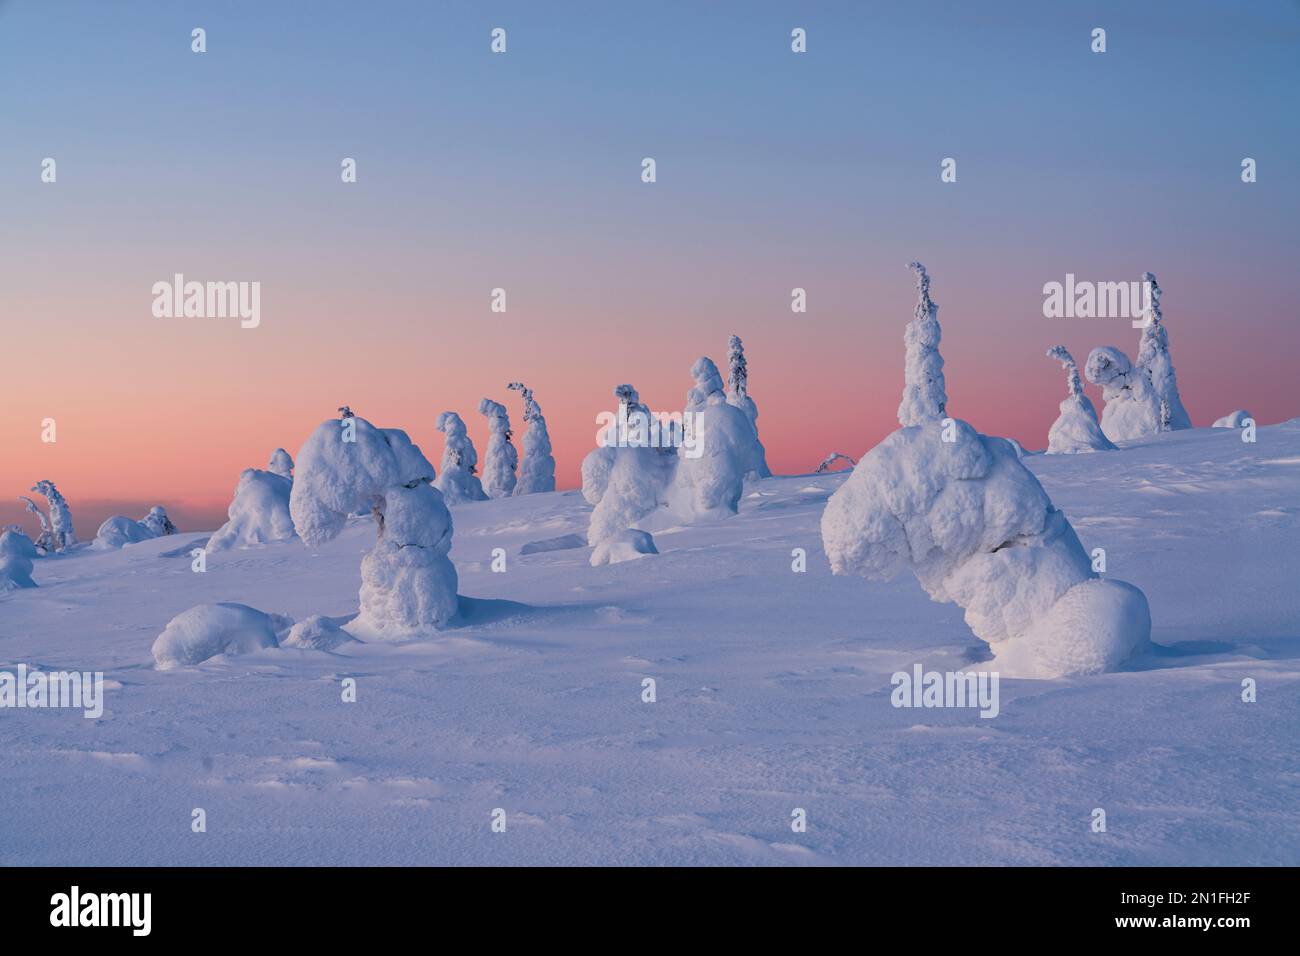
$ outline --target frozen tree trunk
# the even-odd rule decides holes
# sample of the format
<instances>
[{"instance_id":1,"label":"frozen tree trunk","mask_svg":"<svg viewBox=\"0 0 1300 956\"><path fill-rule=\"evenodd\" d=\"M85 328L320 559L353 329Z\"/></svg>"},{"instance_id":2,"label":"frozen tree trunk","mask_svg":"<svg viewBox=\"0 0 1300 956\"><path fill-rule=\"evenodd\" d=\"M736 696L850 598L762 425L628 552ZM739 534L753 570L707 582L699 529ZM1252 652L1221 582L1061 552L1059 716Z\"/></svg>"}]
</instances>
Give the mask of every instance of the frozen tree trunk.
<instances>
[{"instance_id":1,"label":"frozen tree trunk","mask_svg":"<svg viewBox=\"0 0 1300 956\"><path fill-rule=\"evenodd\" d=\"M933 600L959 604L972 631L994 649L997 669L1007 676L1046 678L1111 670L1149 641L1150 617L1145 595L1128 584L1099 577L1070 525L1006 440L981 435L963 421L946 419L946 398L938 375L940 331L928 293L928 276L921 269L921 300L907 338L907 373L899 429L866 454L829 501L821 519L822 540L833 571L884 580L910 569Z\"/></svg>"},{"instance_id":2,"label":"frozen tree trunk","mask_svg":"<svg viewBox=\"0 0 1300 956\"><path fill-rule=\"evenodd\" d=\"M555 491L555 461L545 419L539 406L534 399L533 391L519 381L508 384L508 389L521 392L524 402L524 421L529 427L522 440L523 454L518 480L513 493L519 495Z\"/></svg>"},{"instance_id":3,"label":"frozen tree trunk","mask_svg":"<svg viewBox=\"0 0 1300 956\"><path fill-rule=\"evenodd\" d=\"M70 510L65 499L50 480L40 480L30 490L41 494L48 501L50 533L54 551L63 551L76 542Z\"/></svg>"},{"instance_id":4,"label":"frozen tree trunk","mask_svg":"<svg viewBox=\"0 0 1300 956\"><path fill-rule=\"evenodd\" d=\"M1136 365L1145 375L1156 397L1158 408L1161 401L1169 407L1161 417L1161 430L1180 430L1192 427L1189 416L1182 403L1169 350L1167 332L1160 303L1162 293L1153 273L1147 271L1142 277L1150 292L1150 304L1141 337Z\"/></svg>"},{"instance_id":5,"label":"frozen tree trunk","mask_svg":"<svg viewBox=\"0 0 1300 956\"><path fill-rule=\"evenodd\" d=\"M752 462L746 477L761 479L771 477L772 473L766 462L765 449L758 436L757 429L758 410L756 404L748 392L748 369L743 343L739 336L733 334L728 342L730 372L728 381L732 389L727 395L727 403L745 412L755 430Z\"/></svg>"},{"instance_id":6,"label":"frozen tree trunk","mask_svg":"<svg viewBox=\"0 0 1300 956\"><path fill-rule=\"evenodd\" d=\"M511 431L507 411L503 405L483 397L478 410L487 418L489 429L489 440L485 454L482 484L484 492L491 498L510 497L517 483L516 471L519 456L511 441Z\"/></svg>"},{"instance_id":7,"label":"frozen tree trunk","mask_svg":"<svg viewBox=\"0 0 1300 956\"><path fill-rule=\"evenodd\" d=\"M445 435L444 452L441 463L441 471L434 485L441 491L448 504L487 500L487 496L476 473L478 461L477 453L468 435L465 423L455 411L444 411L438 416L436 428Z\"/></svg>"},{"instance_id":8,"label":"frozen tree trunk","mask_svg":"<svg viewBox=\"0 0 1300 956\"><path fill-rule=\"evenodd\" d=\"M431 484L437 472L402 430L376 428L360 417L350 419L355 441L345 441L344 420L323 421L299 451L289 508L298 534L309 547L321 545L339 534L351 514L368 507L377 519L378 535L374 548L361 560L360 614L346 628L352 635L368 640L398 640L433 633L451 622L458 609L456 569L448 557L452 541L452 520L440 492Z\"/></svg>"},{"instance_id":9,"label":"frozen tree trunk","mask_svg":"<svg viewBox=\"0 0 1300 956\"><path fill-rule=\"evenodd\" d=\"M1061 361L1067 375L1067 397L1059 404L1060 414L1049 430L1047 454L1073 454L1116 449L1103 433L1094 407L1083 390L1077 365L1071 354L1062 346L1055 346L1046 354Z\"/></svg>"}]
</instances>

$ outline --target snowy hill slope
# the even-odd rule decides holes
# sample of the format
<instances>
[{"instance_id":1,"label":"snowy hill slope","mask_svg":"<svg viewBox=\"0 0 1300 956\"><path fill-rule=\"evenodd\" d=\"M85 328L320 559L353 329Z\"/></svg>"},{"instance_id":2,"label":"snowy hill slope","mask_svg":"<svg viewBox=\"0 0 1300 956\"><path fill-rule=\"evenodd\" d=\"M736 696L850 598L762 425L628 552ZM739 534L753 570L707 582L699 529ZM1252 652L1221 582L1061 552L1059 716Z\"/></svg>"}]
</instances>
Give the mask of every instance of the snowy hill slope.
<instances>
[{"instance_id":1,"label":"snowy hill slope","mask_svg":"<svg viewBox=\"0 0 1300 956\"><path fill-rule=\"evenodd\" d=\"M295 541L209 555L206 574L192 574L187 550L207 536L186 533L104 553L81 550L36 562L37 589L0 594L0 665L106 672L106 713L93 721L72 710L0 710L0 864L880 863L889 864L1297 864L1300 854L1300 420L1259 429L1257 444L1242 444L1237 430L1201 429L1164 434L1111 453L1025 459L1089 548L1105 547L1109 573L1138 585L1150 599L1156 650L1117 674L1058 681L1003 681L997 718L962 709L894 709L889 675L917 664L948 671L988 658L954 606L933 604L909 576L884 585L829 575L817 521L843 474L769 479L747 485L737 518L654 534L661 555L591 569L586 547L519 553L524 544L585 532L590 510L576 491L459 504L453 511L463 621L436 640L395 645L349 644L332 653L278 648L160 673L149 649L172 615L201 602L234 601L298 617L356 613L360 555L374 543L373 523L359 520L317 554ZM341 702L339 679L357 679L357 703ZM808 573L791 572L792 548L807 549ZM1258 703L1241 702L1241 680L1258 681ZM207 833L191 833L191 809L207 811ZM807 833L791 832L793 808L807 810ZM1095 807L1107 810L1107 833L1089 830ZM643 677L657 681L657 702L641 702ZM491 812L506 810L507 832L492 833ZM493 548L506 549L507 571L492 572Z\"/></svg>"}]
</instances>

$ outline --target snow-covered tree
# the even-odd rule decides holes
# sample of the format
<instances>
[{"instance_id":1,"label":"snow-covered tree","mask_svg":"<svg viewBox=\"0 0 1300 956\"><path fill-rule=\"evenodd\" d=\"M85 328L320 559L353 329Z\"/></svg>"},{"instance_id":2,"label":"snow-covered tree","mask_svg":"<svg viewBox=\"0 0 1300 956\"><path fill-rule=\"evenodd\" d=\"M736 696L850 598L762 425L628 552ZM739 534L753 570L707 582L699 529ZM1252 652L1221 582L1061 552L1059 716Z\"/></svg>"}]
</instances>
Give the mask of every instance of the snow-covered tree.
<instances>
[{"instance_id":1,"label":"snow-covered tree","mask_svg":"<svg viewBox=\"0 0 1300 956\"><path fill-rule=\"evenodd\" d=\"M177 528L168 516L164 507L160 505L154 505L148 514L139 522L146 527L157 537L171 535L177 533Z\"/></svg>"},{"instance_id":2,"label":"snow-covered tree","mask_svg":"<svg viewBox=\"0 0 1300 956\"><path fill-rule=\"evenodd\" d=\"M519 495L555 491L555 461L545 419L539 406L534 399L533 391L520 382L513 382L508 385L508 389L521 392L524 403L524 422L529 426L521 442L523 451L518 480L513 493Z\"/></svg>"},{"instance_id":3,"label":"snow-covered tree","mask_svg":"<svg viewBox=\"0 0 1300 956\"><path fill-rule=\"evenodd\" d=\"M50 534L54 551L62 551L76 543L71 514L66 501L50 480L40 480L30 490L42 495L48 502Z\"/></svg>"},{"instance_id":4,"label":"snow-covered tree","mask_svg":"<svg viewBox=\"0 0 1300 956\"><path fill-rule=\"evenodd\" d=\"M766 462L765 449L758 437L757 428L758 410L756 404L748 392L748 369L743 343L739 336L732 334L728 342L730 372L728 381L731 389L727 394L727 402L745 412L755 430L753 454L754 458L747 477L763 479L770 477L772 473Z\"/></svg>"},{"instance_id":5,"label":"snow-covered tree","mask_svg":"<svg viewBox=\"0 0 1300 956\"><path fill-rule=\"evenodd\" d=\"M1246 419L1254 418L1248 410L1240 409L1230 413L1226 416L1219 418L1213 423L1212 427L1217 428L1238 428L1242 427Z\"/></svg>"},{"instance_id":6,"label":"snow-covered tree","mask_svg":"<svg viewBox=\"0 0 1300 956\"><path fill-rule=\"evenodd\" d=\"M1147 271L1142 277L1149 290L1150 302L1142 331L1136 364L1145 374L1157 399L1157 408L1162 400L1168 407L1162 418L1163 424L1162 430L1180 430L1192 427L1189 416L1184 407L1180 397L1174 368L1170 357L1167 332L1160 303L1162 293L1153 273Z\"/></svg>"},{"instance_id":7,"label":"snow-covered tree","mask_svg":"<svg viewBox=\"0 0 1300 956\"><path fill-rule=\"evenodd\" d=\"M1142 591L1122 582L1098 577L1072 528L1006 440L980 434L964 421L948 418L942 384L936 385L941 331L928 292L928 276L920 269L922 301L908 335L907 375L900 420L903 426L868 452L829 501L821 519L822 540L833 571L886 580L910 569L934 601L958 603L972 632L992 646L998 669L1005 675L1042 678L1110 670L1149 641L1150 611Z\"/></svg>"},{"instance_id":8,"label":"snow-covered tree","mask_svg":"<svg viewBox=\"0 0 1300 956\"><path fill-rule=\"evenodd\" d=\"M36 515L39 522L40 532L34 544L38 554L43 556L54 550L54 541L50 523L45 514L31 498L19 494L18 499L25 503L26 510Z\"/></svg>"},{"instance_id":9,"label":"snow-covered tree","mask_svg":"<svg viewBox=\"0 0 1300 956\"><path fill-rule=\"evenodd\" d=\"M228 508L228 521L212 535L205 547L210 552L239 548L259 547L269 543L289 540L296 537L293 520L290 513L290 497L293 484L291 477L271 471L249 468L241 472L232 501Z\"/></svg>"},{"instance_id":10,"label":"snow-covered tree","mask_svg":"<svg viewBox=\"0 0 1300 956\"><path fill-rule=\"evenodd\" d=\"M277 448L272 454L267 470L276 475L291 480L294 466L292 458L284 448Z\"/></svg>"},{"instance_id":11,"label":"snow-covered tree","mask_svg":"<svg viewBox=\"0 0 1300 956\"><path fill-rule=\"evenodd\" d=\"M1134 368L1125 353L1114 347L1096 347L1090 354L1085 367L1085 375L1090 382L1102 388L1105 403L1100 422L1100 427L1106 438L1112 442L1128 441L1156 434L1161 430L1160 400L1155 394L1148 378L1141 370Z\"/></svg>"},{"instance_id":12,"label":"snow-covered tree","mask_svg":"<svg viewBox=\"0 0 1300 956\"><path fill-rule=\"evenodd\" d=\"M432 484L437 472L404 432L396 429L380 429L358 416L351 421L353 441L344 441L343 423L336 419L321 423L298 452L289 506L297 533L309 547L317 547L338 535L352 513L368 506L376 519L379 533L374 548L363 558L359 615L346 629L362 639L393 640L429 633L447 625L458 610L456 569L448 557L452 542L452 520L441 493Z\"/></svg>"},{"instance_id":13,"label":"snow-covered tree","mask_svg":"<svg viewBox=\"0 0 1300 956\"><path fill-rule=\"evenodd\" d=\"M684 519L725 517L737 512L745 476L754 468L754 449L757 438L752 422L741 409L727 402L722 380L715 363L707 357L701 357L691 367L694 383L688 392L684 417L685 440L678 450L678 462L668 497L671 510Z\"/></svg>"},{"instance_id":14,"label":"snow-covered tree","mask_svg":"<svg viewBox=\"0 0 1300 956\"><path fill-rule=\"evenodd\" d=\"M173 617L155 640L151 649L157 670L168 670L183 666L193 666L220 655L236 655L279 646L278 635L285 633L293 621L286 616L266 613L246 605L234 603L217 603L194 606Z\"/></svg>"},{"instance_id":15,"label":"snow-covered tree","mask_svg":"<svg viewBox=\"0 0 1300 956\"><path fill-rule=\"evenodd\" d=\"M836 452L831 452L819 465L815 473L819 474L828 471L833 468L836 462L841 461L847 462L849 466L856 466L856 462L852 457Z\"/></svg>"},{"instance_id":16,"label":"snow-covered tree","mask_svg":"<svg viewBox=\"0 0 1300 956\"><path fill-rule=\"evenodd\" d=\"M937 316L937 306L930 298L930 278L924 264L913 262L907 266L917 275L918 301L914 311L914 319L906 326L904 339L906 351L903 397L898 412L898 421L905 427L936 419L942 419L946 414L947 398L943 370L944 362L938 350L941 331Z\"/></svg>"},{"instance_id":17,"label":"snow-covered tree","mask_svg":"<svg viewBox=\"0 0 1300 956\"><path fill-rule=\"evenodd\" d=\"M37 586L32 577L34 566L33 561L38 555L37 548L28 536L19 529L11 528L0 533L0 592L19 589L32 588Z\"/></svg>"},{"instance_id":18,"label":"snow-covered tree","mask_svg":"<svg viewBox=\"0 0 1300 956\"><path fill-rule=\"evenodd\" d=\"M509 497L513 492L517 482L516 472L519 454L511 442L512 435L506 406L484 397L480 402L479 411L487 418L489 429L489 439L485 454L482 482L484 492L491 498Z\"/></svg>"},{"instance_id":19,"label":"snow-covered tree","mask_svg":"<svg viewBox=\"0 0 1300 956\"><path fill-rule=\"evenodd\" d=\"M157 536L150 527L141 522L124 515L113 515L101 523L91 544L93 550L116 550L125 546L153 539Z\"/></svg>"},{"instance_id":20,"label":"snow-covered tree","mask_svg":"<svg viewBox=\"0 0 1300 956\"><path fill-rule=\"evenodd\" d=\"M487 500L487 496L476 473L478 460L477 453L469 436L464 422L455 411L444 411L438 416L436 428L445 435L444 451L441 462L441 472L435 482L435 487L441 491L447 504L457 504L462 502Z\"/></svg>"},{"instance_id":21,"label":"snow-covered tree","mask_svg":"<svg viewBox=\"0 0 1300 956\"><path fill-rule=\"evenodd\" d=\"M1083 390L1077 364L1067 349L1058 345L1048 350L1047 355L1060 361L1067 374L1067 397L1059 404L1060 414L1049 430L1047 454L1072 454L1116 449L1103 433L1094 406Z\"/></svg>"}]
</instances>

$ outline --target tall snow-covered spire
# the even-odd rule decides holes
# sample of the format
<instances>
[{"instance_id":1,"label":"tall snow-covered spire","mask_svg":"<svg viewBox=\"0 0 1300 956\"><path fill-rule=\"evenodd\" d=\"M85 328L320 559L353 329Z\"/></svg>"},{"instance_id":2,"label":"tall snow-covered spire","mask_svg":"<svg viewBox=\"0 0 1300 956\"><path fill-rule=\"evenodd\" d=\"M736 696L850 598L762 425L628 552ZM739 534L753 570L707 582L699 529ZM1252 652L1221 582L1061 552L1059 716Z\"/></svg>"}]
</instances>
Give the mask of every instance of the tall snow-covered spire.
<instances>
[{"instance_id":1,"label":"tall snow-covered spire","mask_svg":"<svg viewBox=\"0 0 1300 956\"><path fill-rule=\"evenodd\" d=\"M1169 351L1167 330L1163 323L1163 314L1160 303L1162 292L1153 273L1145 272L1142 279L1149 290L1150 302L1146 315L1148 322L1143 326L1136 366L1143 371L1151 385L1158 401L1168 404L1168 408L1163 420L1161 430L1191 428L1190 418L1180 398L1174 369Z\"/></svg>"},{"instance_id":2,"label":"tall snow-covered spire","mask_svg":"<svg viewBox=\"0 0 1300 956\"><path fill-rule=\"evenodd\" d=\"M943 370L943 359L938 350L941 334L941 328L937 318L937 306L929 296L930 277L923 264L911 261L907 266L917 274L918 300L912 321L905 330L906 357L904 393L897 415L900 423L904 427L917 425L945 417L947 400Z\"/></svg>"}]
</instances>

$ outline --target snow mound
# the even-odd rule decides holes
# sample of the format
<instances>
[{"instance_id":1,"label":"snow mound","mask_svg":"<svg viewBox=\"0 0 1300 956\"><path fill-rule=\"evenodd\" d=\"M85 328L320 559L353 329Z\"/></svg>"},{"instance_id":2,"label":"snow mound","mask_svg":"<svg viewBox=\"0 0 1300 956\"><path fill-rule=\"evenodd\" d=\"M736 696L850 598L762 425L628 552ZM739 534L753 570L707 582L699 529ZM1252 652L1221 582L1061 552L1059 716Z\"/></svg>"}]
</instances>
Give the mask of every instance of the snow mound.
<instances>
[{"instance_id":1,"label":"snow mound","mask_svg":"<svg viewBox=\"0 0 1300 956\"><path fill-rule=\"evenodd\" d=\"M329 616L313 615L305 620L295 623L281 642L281 646L304 649L330 650L355 639Z\"/></svg>"},{"instance_id":2,"label":"snow mound","mask_svg":"<svg viewBox=\"0 0 1300 956\"><path fill-rule=\"evenodd\" d=\"M568 534L566 535L524 543L519 549L519 554L525 555L586 547L587 543L586 539L580 534Z\"/></svg>"},{"instance_id":3,"label":"snow mound","mask_svg":"<svg viewBox=\"0 0 1300 956\"><path fill-rule=\"evenodd\" d=\"M0 534L0 592L19 589L32 588L37 586L31 576L34 568L33 559L37 558L38 552L35 545L27 535L18 530L9 529Z\"/></svg>"},{"instance_id":4,"label":"snow mound","mask_svg":"<svg viewBox=\"0 0 1300 956\"><path fill-rule=\"evenodd\" d=\"M1037 679L1048 679L1069 675L1089 675L1112 671L1147 644L1151 628L1150 610L1144 592L1123 581L1092 578L1072 587L1054 603L1021 640L1007 641L995 647L995 664L1004 676Z\"/></svg>"},{"instance_id":5,"label":"snow mound","mask_svg":"<svg viewBox=\"0 0 1300 956\"><path fill-rule=\"evenodd\" d=\"M1250 412L1243 409L1239 409L1230 413L1227 415L1218 419L1213 423L1212 427L1219 428L1239 428L1243 426L1245 420L1253 417Z\"/></svg>"},{"instance_id":6,"label":"snow mound","mask_svg":"<svg viewBox=\"0 0 1300 956\"><path fill-rule=\"evenodd\" d=\"M196 665L219 655L248 653L264 648L278 646L276 630L290 622L278 615L271 615L245 605L234 603L198 604L171 619L151 648L157 669L164 670L182 666Z\"/></svg>"},{"instance_id":7,"label":"snow mound","mask_svg":"<svg viewBox=\"0 0 1300 956\"><path fill-rule=\"evenodd\" d=\"M100 526L91 547L96 550L115 550L130 544L152 539L158 536L152 529L141 522L122 515L115 515L105 520Z\"/></svg>"},{"instance_id":8,"label":"snow mound","mask_svg":"<svg viewBox=\"0 0 1300 956\"><path fill-rule=\"evenodd\" d=\"M652 536L648 533L638 529L628 528L621 532L605 539L595 546L589 562L594 567L636 559L647 555L659 553Z\"/></svg>"},{"instance_id":9,"label":"snow mound","mask_svg":"<svg viewBox=\"0 0 1300 956\"><path fill-rule=\"evenodd\" d=\"M228 508L228 521L212 535L205 548L210 551L255 547L296 537L290 510L290 497L293 484L291 479L275 472L249 468L242 472L231 503Z\"/></svg>"}]
</instances>

